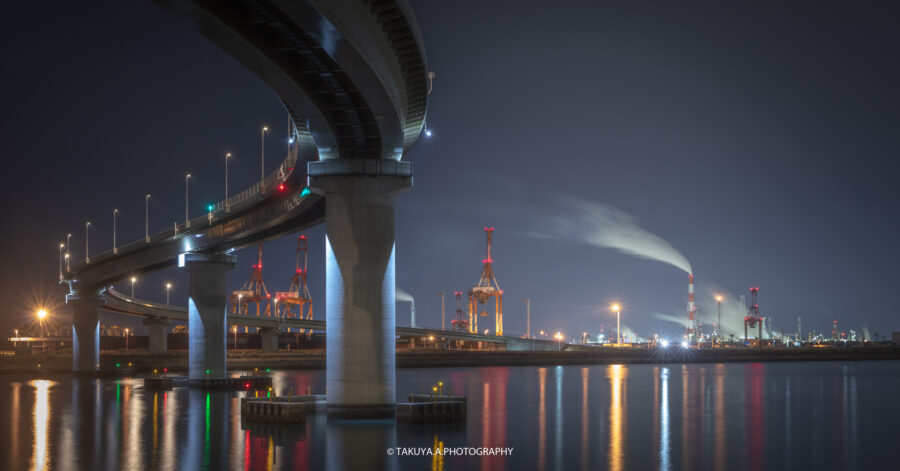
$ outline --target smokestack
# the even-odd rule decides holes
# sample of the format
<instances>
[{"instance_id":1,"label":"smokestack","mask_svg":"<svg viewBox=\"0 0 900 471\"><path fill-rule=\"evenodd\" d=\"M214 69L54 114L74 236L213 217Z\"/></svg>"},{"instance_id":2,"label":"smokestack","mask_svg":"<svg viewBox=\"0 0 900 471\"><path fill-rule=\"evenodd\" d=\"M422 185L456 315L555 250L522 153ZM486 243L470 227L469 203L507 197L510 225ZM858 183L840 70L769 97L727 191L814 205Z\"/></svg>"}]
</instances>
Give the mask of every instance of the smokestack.
<instances>
[{"instance_id":1,"label":"smokestack","mask_svg":"<svg viewBox=\"0 0 900 471\"><path fill-rule=\"evenodd\" d=\"M410 301L411 303L411 317L410 326L414 328L416 327L415 305L414 299L414 298Z\"/></svg>"}]
</instances>

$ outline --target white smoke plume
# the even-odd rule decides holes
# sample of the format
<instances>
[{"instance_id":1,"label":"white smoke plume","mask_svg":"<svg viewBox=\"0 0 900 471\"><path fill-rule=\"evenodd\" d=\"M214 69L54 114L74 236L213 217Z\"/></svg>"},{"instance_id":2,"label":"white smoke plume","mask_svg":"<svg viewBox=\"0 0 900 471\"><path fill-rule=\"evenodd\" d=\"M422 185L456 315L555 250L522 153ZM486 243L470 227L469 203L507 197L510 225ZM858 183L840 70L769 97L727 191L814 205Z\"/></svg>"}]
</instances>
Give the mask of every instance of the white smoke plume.
<instances>
[{"instance_id":1,"label":"white smoke plume","mask_svg":"<svg viewBox=\"0 0 900 471\"><path fill-rule=\"evenodd\" d=\"M410 327L416 327L415 309L415 305L414 298L410 293L400 288L395 288L395 298L396 302L407 302L411 303L410 312Z\"/></svg>"},{"instance_id":2,"label":"white smoke plume","mask_svg":"<svg viewBox=\"0 0 900 471\"><path fill-rule=\"evenodd\" d=\"M615 249L623 253L672 265L688 273L692 273L692 268L688 260L665 240L640 227L634 217L618 209L597 203L570 197L559 198L560 203L565 207L565 213L556 217L556 222L548 225L550 233L544 236L566 240L574 240L594 246Z\"/></svg>"}]
</instances>

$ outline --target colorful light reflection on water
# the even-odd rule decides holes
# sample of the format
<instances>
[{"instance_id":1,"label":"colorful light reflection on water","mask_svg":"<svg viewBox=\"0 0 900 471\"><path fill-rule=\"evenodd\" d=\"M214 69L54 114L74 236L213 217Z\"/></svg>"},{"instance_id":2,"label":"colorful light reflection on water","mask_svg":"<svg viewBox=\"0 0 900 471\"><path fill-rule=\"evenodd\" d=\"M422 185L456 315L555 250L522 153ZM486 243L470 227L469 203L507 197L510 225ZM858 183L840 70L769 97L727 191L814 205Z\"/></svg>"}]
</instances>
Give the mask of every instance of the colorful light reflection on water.
<instances>
[{"instance_id":1,"label":"colorful light reflection on water","mask_svg":"<svg viewBox=\"0 0 900 471\"><path fill-rule=\"evenodd\" d=\"M898 434L871 424L900 424L900 408L893 393L900 387L900 362L678 365L601 365L593 366L399 370L398 390L407 393L428 391L440 380L448 392L468 395L468 423L455 425L418 426L381 422L328 421L322 415L311 415L305 425L286 427L242 422L239 415L240 393L193 390L148 391L138 379L57 378L28 380L0 379L0 418L8 424L0 433L9 451L0 457L0 469L239 469L248 470L317 469L424 469L442 470L483 469L615 469L835 469L890 465L900 458L894 445ZM324 371L275 371L272 379L279 396L294 391L320 393L324 388ZM464 447L514 447L513 456L435 456L434 449ZM422 456L387 456L387 447L419 447L433 452Z\"/></svg>"}]
</instances>

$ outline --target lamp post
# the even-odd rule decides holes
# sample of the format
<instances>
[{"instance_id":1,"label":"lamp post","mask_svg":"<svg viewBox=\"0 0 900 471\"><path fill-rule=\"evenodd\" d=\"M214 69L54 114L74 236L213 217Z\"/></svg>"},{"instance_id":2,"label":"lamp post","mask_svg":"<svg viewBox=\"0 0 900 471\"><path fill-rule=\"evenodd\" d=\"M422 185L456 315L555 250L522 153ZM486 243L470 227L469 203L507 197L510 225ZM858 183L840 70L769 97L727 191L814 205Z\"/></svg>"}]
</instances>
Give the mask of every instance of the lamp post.
<instances>
[{"instance_id":1,"label":"lamp post","mask_svg":"<svg viewBox=\"0 0 900 471\"><path fill-rule=\"evenodd\" d=\"M59 245L59 279L62 280L63 276L63 255L62 250L65 244L61 243Z\"/></svg>"},{"instance_id":2,"label":"lamp post","mask_svg":"<svg viewBox=\"0 0 900 471\"><path fill-rule=\"evenodd\" d=\"M149 233L149 200L151 196L149 193L145 195L145 242L148 243L150 242Z\"/></svg>"},{"instance_id":3,"label":"lamp post","mask_svg":"<svg viewBox=\"0 0 900 471\"><path fill-rule=\"evenodd\" d=\"M117 214L119 211L118 209L114 209L113 212L113 254L117 254L116 237Z\"/></svg>"},{"instance_id":4,"label":"lamp post","mask_svg":"<svg viewBox=\"0 0 900 471\"><path fill-rule=\"evenodd\" d=\"M264 185L263 187L265 175L264 154L264 144L265 134L268 130L267 126L263 126L261 130L261 175L260 192L264 194Z\"/></svg>"},{"instance_id":5,"label":"lamp post","mask_svg":"<svg viewBox=\"0 0 900 471\"><path fill-rule=\"evenodd\" d=\"M89 228L91 224L88 220L85 225L85 237L86 235L85 244L86 248L85 257L85 263L90 263L89 254Z\"/></svg>"},{"instance_id":6,"label":"lamp post","mask_svg":"<svg viewBox=\"0 0 900 471\"><path fill-rule=\"evenodd\" d=\"M128 340L129 328L125 328L124 333L125 331L125 339L126 347L126 351L128 351Z\"/></svg>"},{"instance_id":7,"label":"lamp post","mask_svg":"<svg viewBox=\"0 0 900 471\"><path fill-rule=\"evenodd\" d=\"M526 298L522 301L526 303L526 338L531 338L530 323L530 298Z\"/></svg>"},{"instance_id":8,"label":"lamp post","mask_svg":"<svg viewBox=\"0 0 900 471\"><path fill-rule=\"evenodd\" d=\"M236 352L237 348L237 326L235 325L233 325L232 329L234 336L234 349Z\"/></svg>"},{"instance_id":9,"label":"lamp post","mask_svg":"<svg viewBox=\"0 0 900 471\"><path fill-rule=\"evenodd\" d=\"M130 279L131 285L131 296L133 302L134 296L134 288L136 281L136 277L132 276Z\"/></svg>"},{"instance_id":10,"label":"lamp post","mask_svg":"<svg viewBox=\"0 0 900 471\"><path fill-rule=\"evenodd\" d=\"M614 303L611 307L612 310L616 312L617 318L617 343L616 341L617 346L621 346L621 342L620 319L620 315L621 307L618 303Z\"/></svg>"},{"instance_id":11,"label":"lamp post","mask_svg":"<svg viewBox=\"0 0 900 471\"><path fill-rule=\"evenodd\" d=\"M70 253L70 240L72 236L71 232L70 234L69 232L66 237L66 253Z\"/></svg>"},{"instance_id":12,"label":"lamp post","mask_svg":"<svg viewBox=\"0 0 900 471\"><path fill-rule=\"evenodd\" d=\"M167 282L165 288L166 286L166 304L169 305L170 303L170 291L172 287L172 284L169 282Z\"/></svg>"},{"instance_id":13,"label":"lamp post","mask_svg":"<svg viewBox=\"0 0 900 471\"><path fill-rule=\"evenodd\" d=\"M68 253L67 252L64 256L66 269L67 273L69 270L69 264L70 254Z\"/></svg>"},{"instance_id":14,"label":"lamp post","mask_svg":"<svg viewBox=\"0 0 900 471\"><path fill-rule=\"evenodd\" d=\"M228 162L231 157L231 153L226 153L225 156L225 212L230 212L230 206L228 200Z\"/></svg>"},{"instance_id":15,"label":"lamp post","mask_svg":"<svg viewBox=\"0 0 900 471\"><path fill-rule=\"evenodd\" d=\"M190 226L188 207L189 201L188 196L189 198L189 179L191 178L191 174L189 172L185 177L185 228L189 228Z\"/></svg>"},{"instance_id":16,"label":"lamp post","mask_svg":"<svg viewBox=\"0 0 900 471\"><path fill-rule=\"evenodd\" d=\"M556 332L555 337L558 343L558 351L561 351L561 345L562 335L560 332Z\"/></svg>"},{"instance_id":17,"label":"lamp post","mask_svg":"<svg viewBox=\"0 0 900 471\"><path fill-rule=\"evenodd\" d=\"M721 332L721 303L724 297L718 294L715 298L717 302L717 314L716 335L715 335L717 344L720 340Z\"/></svg>"},{"instance_id":18,"label":"lamp post","mask_svg":"<svg viewBox=\"0 0 900 471\"><path fill-rule=\"evenodd\" d=\"M444 296L444 292L438 290L437 294L441 299L441 330L445 330L445 309Z\"/></svg>"}]
</instances>

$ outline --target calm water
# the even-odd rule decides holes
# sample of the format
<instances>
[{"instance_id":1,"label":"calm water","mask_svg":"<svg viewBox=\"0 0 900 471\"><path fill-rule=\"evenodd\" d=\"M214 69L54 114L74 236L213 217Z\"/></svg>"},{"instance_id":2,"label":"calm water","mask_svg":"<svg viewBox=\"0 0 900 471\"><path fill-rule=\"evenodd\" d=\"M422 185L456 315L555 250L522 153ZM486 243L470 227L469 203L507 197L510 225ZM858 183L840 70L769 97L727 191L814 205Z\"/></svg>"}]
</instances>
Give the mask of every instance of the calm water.
<instances>
[{"instance_id":1,"label":"calm water","mask_svg":"<svg viewBox=\"0 0 900 471\"><path fill-rule=\"evenodd\" d=\"M178 389L167 392L144 391L140 379L0 378L0 417L7 426L0 433L6 451L0 456L0 468L19 469L388 469L542 469L577 470L600 469L860 469L878 465L895 470L900 462L900 362L789 363L534 367L500 367L465 369L399 369L398 392L423 392L441 380L449 391L469 398L468 423L454 426L416 426L383 422L339 422L312 415L304 427L242 426L239 411L239 393ZM387 456L387 447L514 447L512 457ZM274 371L274 385L281 394L324 390L324 371Z\"/></svg>"}]
</instances>

